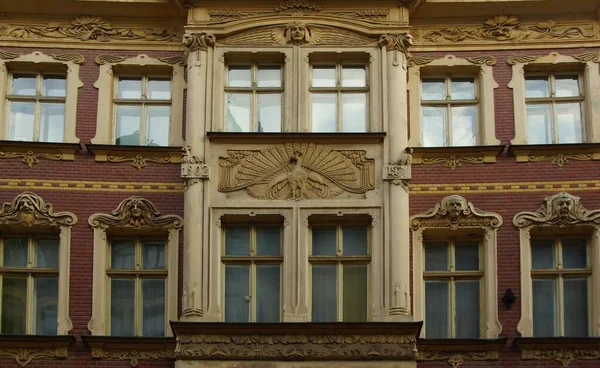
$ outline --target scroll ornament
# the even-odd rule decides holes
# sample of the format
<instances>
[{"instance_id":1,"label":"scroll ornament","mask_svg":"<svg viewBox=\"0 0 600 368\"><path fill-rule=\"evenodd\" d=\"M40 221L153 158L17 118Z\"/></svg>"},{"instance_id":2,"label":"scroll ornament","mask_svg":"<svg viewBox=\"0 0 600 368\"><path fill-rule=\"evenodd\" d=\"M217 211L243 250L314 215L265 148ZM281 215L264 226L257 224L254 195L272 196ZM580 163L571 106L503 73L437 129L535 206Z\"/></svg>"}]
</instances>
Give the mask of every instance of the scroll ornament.
<instances>
[{"instance_id":1,"label":"scroll ornament","mask_svg":"<svg viewBox=\"0 0 600 368\"><path fill-rule=\"evenodd\" d=\"M545 198L545 202L536 212L520 212L513 218L513 223L516 227L521 228L533 225L549 225L563 227L573 225L585 224L600 225L600 210L588 210L584 208L580 202L580 197L574 196L566 192L562 192Z\"/></svg>"},{"instance_id":2,"label":"scroll ornament","mask_svg":"<svg viewBox=\"0 0 600 368\"><path fill-rule=\"evenodd\" d=\"M0 209L0 224L7 225L21 225L29 227L36 225L65 226L74 226L77 222L77 218L74 214L67 212L53 212L53 204L47 202L42 198L36 194L29 192L25 192L16 196L13 201L4 203Z\"/></svg>"},{"instance_id":3,"label":"scroll ornament","mask_svg":"<svg viewBox=\"0 0 600 368\"><path fill-rule=\"evenodd\" d=\"M96 213L89 218L89 223L93 228L113 226L118 227L130 227L139 228L143 227L162 228L181 228L183 225L183 220L180 216L172 215L161 216L156 207L148 200L138 196L133 196L124 200L109 214Z\"/></svg>"},{"instance_id":4,"label":"scroll ornament","mask_svg":"<svg viewBox=\"0 0 600 368\"><path fill-rule=\"evenodd\" d=\"M318 145L306 143L288 143L269 147L258 151L228 151L228 156L220 159L219 191L228 193L246 189L250 196L261 199L327 199L336 197L345 192L353 194L363 194L374 188L374 160L365 157L366 152L357 150L337 151Z\"/></svg>"},{"instance_id":5,"label":"scroll ornament","mask_svg":"<svg viewBox=\"0 0 600 368\"><path fill-rule=\"evenodd\" d=\"M473 203L468 201L463 197L459 195L451 195L444 198L431 209L417 215L411 216L411 226L413 230L424 227L431 228L448 228L455 230L461 227L488 227L499 228L502 224L502 219L499 214L492 212L486 212L474 207Z\"/></svg>"}]
</instances>

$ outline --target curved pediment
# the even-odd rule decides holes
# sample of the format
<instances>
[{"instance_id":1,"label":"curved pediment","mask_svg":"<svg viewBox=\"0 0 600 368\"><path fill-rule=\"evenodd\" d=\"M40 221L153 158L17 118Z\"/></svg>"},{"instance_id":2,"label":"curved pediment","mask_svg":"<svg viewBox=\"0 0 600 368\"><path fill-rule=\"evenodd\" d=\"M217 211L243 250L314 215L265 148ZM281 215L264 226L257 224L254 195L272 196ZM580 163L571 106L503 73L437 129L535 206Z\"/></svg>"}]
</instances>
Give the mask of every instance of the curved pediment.
<instances>
[{"instance_id":1,"label":"curved pediment","mask_svg":"<svg viewBox=\"0 0 600 368\"><path fill-rule=\"evenodd\" d=\"M0 209L0 224L7 225L20 225L29 227L42 225L57 226L71 226L77 224L77 217L73 214L69 212L54 212L52 204L47 202L41 197L34 193L29 192L25 192L16 196L13 201L4 203Z\"/></svg>"},{"instance_id":2,"label":"curved pediment","mask_svg":"<svg viewBox=\"0 0 600 368\"><path fill-rule=\"evenodd\" d=\"M172 215L161 215L153 203L146 199L138 196L133 196L124 200L109 214L98 213L91 215L88 221L92 227L130 227L139 228L143 227L160 228L181 228L183 225L183 220L180 216Z\"/></svg>"},{"instance_id":3,"label":"curved pediment","mask_svg":"<svg viewBox=\"0 0 600 368\"><path fill-rule=\"evenodd\" d=\"M463 227L486 227L499 228L502 224L502 218L498 213L483 211L475 207L472 202L468 202L465 198L459 195L451 195L444 198L432 208L420 214L412 216L410 222L413 230L420 228L449 228L453 230Z\"/></svg>"},{"instance_id":4,"label":"curved pediment","mask_svg":"<svg viewBox=\"0 0 600 368\"><path fill-rule=\"evenodd\" d=\"M537 211L533 212L524 211L517 214L513 219L513 223L516 227L521 228L533 225L542 225L563 227L573 225L583 225L587 224L594 225L600 225L600 210L588 210L581 205L580 198L565 192L561 192L552 196L546 197L545 201Z\"/></svg>"}]
</instances>

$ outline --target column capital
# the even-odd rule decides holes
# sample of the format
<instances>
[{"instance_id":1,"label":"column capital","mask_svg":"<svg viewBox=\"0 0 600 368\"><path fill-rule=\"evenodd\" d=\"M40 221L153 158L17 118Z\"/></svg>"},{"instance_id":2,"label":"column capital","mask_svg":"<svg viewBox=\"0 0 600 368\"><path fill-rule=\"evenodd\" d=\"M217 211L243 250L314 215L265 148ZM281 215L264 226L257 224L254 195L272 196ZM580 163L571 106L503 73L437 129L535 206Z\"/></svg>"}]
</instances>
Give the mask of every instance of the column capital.
<instances>
[{"instance_id":1,"label":"column capital","mask_svg":"<svg viewBox=\"0 0 600 368\"><path fill-rule=\"evenodd\" d=\"M212 33L199 32L201 33L187 33L183 35L182 43L186 48L184 55L184 60L187 62L190 54L196 51L207 51L209 47L213 47L217 38Z\"/></svg>"},{"instance_id":2,"label":"column capital","mask_svg":"<svg viewBox=\"0 0 600 368\"><path fill-rule=\"evenodd\" d=\"M386 47L388 52L393 51L399 51L409 56L409 50L413 43L413 37L407 32L402 33L394 33L384 34L380 36L378 43L380 47Z\"/></svg>"}]
</instances>

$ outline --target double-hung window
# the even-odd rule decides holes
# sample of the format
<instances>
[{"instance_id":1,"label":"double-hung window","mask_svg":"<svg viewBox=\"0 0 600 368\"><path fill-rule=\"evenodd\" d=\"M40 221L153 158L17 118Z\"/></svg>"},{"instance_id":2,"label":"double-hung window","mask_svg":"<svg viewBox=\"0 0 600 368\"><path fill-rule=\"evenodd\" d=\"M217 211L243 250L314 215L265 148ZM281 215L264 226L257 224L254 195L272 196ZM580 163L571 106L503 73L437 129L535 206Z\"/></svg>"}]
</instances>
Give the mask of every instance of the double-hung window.
<instances>
[{"instance_id":1,"label":"double-hung window","mask_svg":"<svg viewBox=\"0 0 600 368\"><path fill-rule=\"evenodd\" d=\"M527 140L529 144L584 143L583 103L585 99L582 87L582 76L578 74L525 74L525 96L527 120Z\"/></svg>"},{"instance_id":2,"label":"double-hung window","mask_svg":"<svg viewBox=\"0 0 600 368\"><path fill-rule=\"evenodd\" d=\"M121 75L116 77L113 102L114 106L114 133L116 145L169 146L170 134L171 106L172 102L171 93L171 79L160 76L145 75L141 76L127 76Z\"/></svg>"},{"instance_id":3,"label":"double-hung window","mask_svg":"<svg viewBox=\"0 0 600 368\"><path fill-rule=\"evenodd\" d=\"M348 64L344 63L330 64L313 63L311 67L311 80L310 87L312 132L366 132L368 123L367 116L368 109L367 105L369 89L367 65L361 64Z\"/></svg>"},{"instance_id":4,"label":"double-hung window","mask_svg":"<svg viewBox=\"0 0 600 368\"><path fill-rule=\"evenodd\" d=\"M478 144L478 109L479 103L477 81L476 77L449 75L443 78L429 77L422 79L421 108L422 133L421 138L423 146L435 147L448 146L473 146Z\"/></svg>"},{"instance_id":5,"label":"double-hung window","mask_svg":"<svg viewBox=\"0 0 600 368\"><path fill-rule=\"evenodd\" d=\"M425 266L423 274L425 285L425 337L430 338L480 338L481 292L483 274L480 258L480 246L478 241L468 240L456 240L452 239L448 241L429 241L425 243Z\"/></svg>"},{"instance_id":6,"label":"double-hung window","mask_svg":"<svg viewBox=\"0 0 600 368\"><path fill-rule=\"evenodd\" d=\"M587 242L585 238L571 237L546 238L531 239L531 252L532 266L531 270L533 301L533 334L537 337L560 336L577 337L588 336L589 332L588 283L592 272L588 258Z\"/></svg>"},{"instance_id":7,"label":"double-hung window","mask_svg":"<svg viewBox=\"0 0 600 368\"><path fill-rule=\"evenodd\" d=\"M224 281L224 321L229 322L280 322L282 312L281 303L281 279L283 262L280 224L260 223L252 224L228 224L225 228L224 235L224 247L222 255Z\"/></svg>"},{"instance_id":8,"label":"double-hung window","mask_svg":"<svg viewBox=\"0 0 600 368\"><path fill-rule=\"evenodd\" d=\"M165 241L157 239L132 238L124 239L115 238L110 241L110 258L107 273L109 280L110 296L109 300L110 326L110 336L133 336L156 337L165 336L167 324L166 312L167 278L168 274L165 247Z\"/></svg>"},{"instance_id":9,"label":"double-hung window","mask_svg":"<svg viewBox=\"0 0 600 368\"><path fill-rule=\"evenodd\" d=\"M6 95L7 110L9 115L8 134L8 140L50 142L63 142L64 138L65 124L66 80L65 74L37 71L35 72L11 72L9 76L9 89Z\"/></svg>"},{"instance_id":10,"label":"double-hung window","mask_svg":"<svg viewBox=\"0 0 600 368\"><path fill-rule=\"evenodd\" d=\"M40 237L28 235L30 236L0 236L0 253L2 257L0 264L0 314L0 333L22 335L26 334L53 335L57 333L58 305L59 242L57 237Z\"/></svg>"},{"instance_id":11,"label":"double-hung window","mask_svg":"<svg viewBox=\"0 0 600 368\"><path fill-rule=\"evenodd\" d=\"M226 107L226 131L231 132L280 132L282 128L282 107L284 87L283 80L283 70L281 64L261 63L252 63L250 64L236 64L228 65L225 91Z\"/></svg>"},{"instance_id":12,"label":"double-hung window","mask_svg":"<svg viewBox=\"0 0 600 368\"><path fill-rule=\"evenodd\" d=\"M370 257L369 230L367 225L353 224L338 224L326 225L316 224L311 227L311 252L309 257L312 279L312 302L311 313L313 322L330 322L334 321L355 322L366 321L369 317L369 279L371 256Z\"/></svg>"}]
</instances>

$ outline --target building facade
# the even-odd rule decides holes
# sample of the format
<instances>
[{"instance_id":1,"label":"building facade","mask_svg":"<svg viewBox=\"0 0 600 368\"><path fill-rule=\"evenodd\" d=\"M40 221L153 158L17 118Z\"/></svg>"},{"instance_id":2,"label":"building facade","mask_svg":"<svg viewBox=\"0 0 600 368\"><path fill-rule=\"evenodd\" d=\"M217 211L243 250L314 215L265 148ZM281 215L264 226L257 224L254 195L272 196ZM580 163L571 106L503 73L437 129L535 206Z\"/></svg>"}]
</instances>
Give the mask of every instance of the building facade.
<instances>
[{"instance_id":1,"label":"building facade","mask_svg":"<svg viewBox=\"0 0 600 368\"><path fill-rule=\"evenodd\" d=\"M0 3L0 278L0 366L239 368L378 367L591 367L600 365L600 102L600 7L594 0L514 0L376 0L372 2L322 0L191 1L183 0L27 0Z\"/></svg>"}]
</instances>

